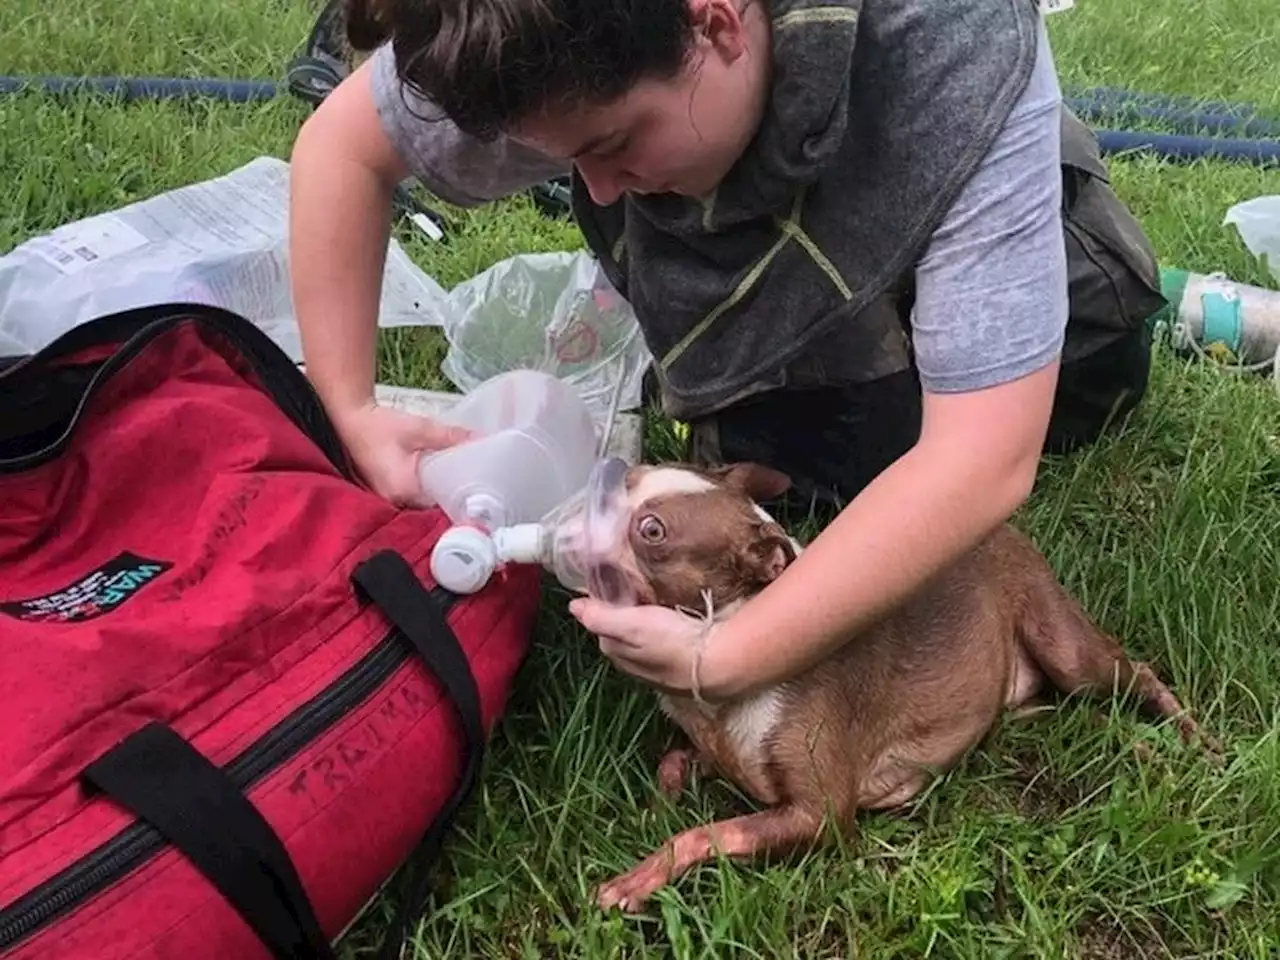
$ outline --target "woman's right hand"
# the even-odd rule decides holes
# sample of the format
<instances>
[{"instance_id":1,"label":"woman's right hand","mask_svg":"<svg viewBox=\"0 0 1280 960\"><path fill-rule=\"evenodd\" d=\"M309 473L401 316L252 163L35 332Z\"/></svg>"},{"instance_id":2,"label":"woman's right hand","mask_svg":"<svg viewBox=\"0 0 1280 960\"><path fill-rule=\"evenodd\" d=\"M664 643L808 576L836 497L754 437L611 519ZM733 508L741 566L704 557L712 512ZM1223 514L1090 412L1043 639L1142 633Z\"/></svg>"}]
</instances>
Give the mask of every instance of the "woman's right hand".
<instances>
[{"instance_id":1,"label":"woman's right hand","mask_svg":"<svg viewBox=\"0 0 1280 960\"><path fill-rule=\"evenodd\" d=\"M372 490L398 506L407 507L426 507L432 505L420 487L417 469L420 456L466 441L472 435L466 429L449 425L430 418L401 411L370 402L346 412L333 415L334 424L358 472Z\"/></svg>"}]
</instances>

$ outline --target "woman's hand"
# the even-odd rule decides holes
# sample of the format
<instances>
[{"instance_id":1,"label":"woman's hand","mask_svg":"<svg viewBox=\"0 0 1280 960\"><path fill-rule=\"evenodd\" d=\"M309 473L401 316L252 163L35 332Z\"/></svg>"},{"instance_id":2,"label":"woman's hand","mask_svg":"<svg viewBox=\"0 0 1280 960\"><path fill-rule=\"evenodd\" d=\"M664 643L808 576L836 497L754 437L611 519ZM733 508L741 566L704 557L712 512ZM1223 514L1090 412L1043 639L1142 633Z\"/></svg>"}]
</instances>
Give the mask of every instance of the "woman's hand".
<instances>
[{"instance_id":1,"label":"woman's hand","mask_svg":"<svg viewBox=\"0 0 1280 960\"><path fill-rule=\"evenodd\" d=\"M601 653L618 669L646 683L673 694L699 696L709 701L719 696L715 677L709 675L703 653L714 641L717 627L701 618L660 606L618 607L590 598L578 598L569 604L570 613L591 633L597 637Z\"/></svg>"},{"instance_id":2,"label":"woman's hand","mask_svg":"<svg viewBox=\"0 0 1280 960\"><path fill-rule=\"evenodd\" d=\"M424 507L429 505L428 498L422 492L417 472L418 462L422 454L437 451L467 440L470 435L467 430L370 402L346 412L335 414L334 423L358 471L372 490L399 506Z\"/></svg>"}]
</instances>

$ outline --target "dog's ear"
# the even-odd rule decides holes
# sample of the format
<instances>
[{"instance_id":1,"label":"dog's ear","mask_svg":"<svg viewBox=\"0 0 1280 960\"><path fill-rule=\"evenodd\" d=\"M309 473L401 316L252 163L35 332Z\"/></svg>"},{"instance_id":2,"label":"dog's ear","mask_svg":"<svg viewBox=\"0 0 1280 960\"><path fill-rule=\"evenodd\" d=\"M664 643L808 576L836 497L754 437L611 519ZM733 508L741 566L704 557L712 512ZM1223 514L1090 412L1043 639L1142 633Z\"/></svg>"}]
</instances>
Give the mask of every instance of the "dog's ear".
<instances>
[{"instance_id":1,"label":"dog's ear","mask_svg":"<svg viewBox=\"0 0 1280 960\"><path fill-rule=\"evenodd\" d=\"M760 523L757 529L757 535L748 546L745 560L749 575L754 582L765 585L777 579L796 556L793 545L780 525L772 523Z\"/></svg>"},{"instance_id":2,"label":"dog's ear","mask_svg":"<svg viewBox=\"0 0 1280 960\"><path fill-rule=\"evenodd\" d=\"M785 473L758 463L748 462L740 462L732 464L706 468L705 472L713 479L744 494L756 502L768 502L781 497L792 485L791 479Z\"/></svg>"}]
</instances>

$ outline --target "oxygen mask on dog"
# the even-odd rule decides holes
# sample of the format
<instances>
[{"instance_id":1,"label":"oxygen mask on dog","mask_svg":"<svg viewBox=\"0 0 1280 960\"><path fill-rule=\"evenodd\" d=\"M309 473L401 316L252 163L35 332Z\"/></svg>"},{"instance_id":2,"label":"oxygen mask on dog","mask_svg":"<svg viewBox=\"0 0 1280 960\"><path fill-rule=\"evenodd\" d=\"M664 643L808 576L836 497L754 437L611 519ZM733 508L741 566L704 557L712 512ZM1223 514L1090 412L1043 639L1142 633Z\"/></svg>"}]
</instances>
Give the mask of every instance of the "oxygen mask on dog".
<instances>
[{"instance_id":1,"label":"oxygen mask on dog","mask_svg":"<svg viewBox=\"0 0 1280 960\"><path fill-rule=\"evenodd\" d=\"M432 555L431 572L440 585L456 593L474 593L483 587L498 568L507 563L538 564L551 573L564 588L618 605L634 604L636 596L620 564L626 543L629 515L626 486L627 463L619 458L605 458L595 464L584 487L548 512L541 520L486 531L474 526L457 526L443 534Z\"/></svg>"}]
</instances>

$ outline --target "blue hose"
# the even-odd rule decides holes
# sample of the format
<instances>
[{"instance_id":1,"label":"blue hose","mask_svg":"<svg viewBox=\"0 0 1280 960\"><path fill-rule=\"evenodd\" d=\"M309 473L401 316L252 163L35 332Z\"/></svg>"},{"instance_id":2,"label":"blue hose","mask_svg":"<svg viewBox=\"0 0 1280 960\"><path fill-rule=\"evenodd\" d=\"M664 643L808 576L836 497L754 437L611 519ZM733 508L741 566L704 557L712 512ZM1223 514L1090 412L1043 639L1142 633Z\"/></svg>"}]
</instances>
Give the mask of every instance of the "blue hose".
<instances>
[{"instance_id":1,"label":"blue hose","mask_svg":"<svg viewBox=\"0 0 1280 960\"><path fill-rule=\"evenodd\" d=\"M1146 152L1180 163L1208 159L1248 163L1266 167L1280 164L1280 123L1260 116L1252 105L1219 101L1203 101L1187 96L1171 96L1100 87L1067 97L1068 104L1083 120L1095 122L1133 121L1161 123L1179 132L1175 134L1150 133L1140 131L1101 129L1096 131L1103 154ZM1199 135L1195 132L1208 132L1235 136L1213 137Z\"/></svg>"},{"instance_id":2,"label":"blue hose","mask_svg":"<svg viewBox=\"0 0 1280 960\"><path fill-rule=\"evenodd\" d=\"M188 99L206 98L235 103L257 102L273 99L280 95L281 89L277 83L266 81L180 78L172 77L86 77L31 76L27 77L0 77L0 95L37 91L53 95L89 93L119 98L125 101Z\"/></svg>"},{"instance_id":3,"label":"blue hose","mask_svg":"<svg viewBox=\"0 0 1280 960\"><path fill-rule=\"evenodd\" d=\"M1067 98L1069 104L1084 120L1095 122L1127 118L1163 123L1183 133L1163 134L1103 129L1096 131L1103 154L1146 152L1177 162L1212 159L1265 166L1280 166L1280 122L1258 117L1256 109L1247 105L1132 92L1113 88L1095 88ZM236 103L260 102L273 99L288 91L307 96L296 80L292 87L268 81L162 77L68 77L54 76L0 77L0 95L36 90L53 95L92 93L130 101L208 98ZM1239 138L1198 136L1185 132L1193 130L1238 134Z\"/></svg>"},{"instance_id":4,"label":"blue hose","mask_svg":"<svg viewBox=\"0 0 1280 960\"><path fill-rule=\"evenodd\" d=\"M1139 152L1150 153L1171 161L1184 163L1204 159L1253 164L1265 168L1280 166L1280 141L1233 139L1160 134L1132 131L1096 130L1100 151L1105 155Z\"/></svg>"},{"instance_id":5,"label":"blue hose","mask_svg":"<svg viewBox=\"0 0 1280 960\"><path fill-rule=\"evenodd\" d=\"M1085 121L1100 123L1153 123L1166 125L1176 132L1186 134L1204 133L1262 139L1280 138L1280 122L1262 118L1243 105L1215 104L1190 104L1183 106L1148 95L1130 94L1124 91L1092 90L1066 99L1073 111Z\"/></svg>"},{"instance_id":6,"label":"blue hose","mask_svg":"<svg viewBox=\"0 0 1280 960\"><path fill-rule=\"evenodd\" d=\"M1133 105L1147 109L1183 114L1199 111L1242 119L1259 118L1261 114L1257 107L1249 103L1209 100L1189 95L1174 95L1136 91L1121 88L1099 87L1066 90L1067 95L1092 99L1110 105Z\"/></svg>"}]
</instances>

